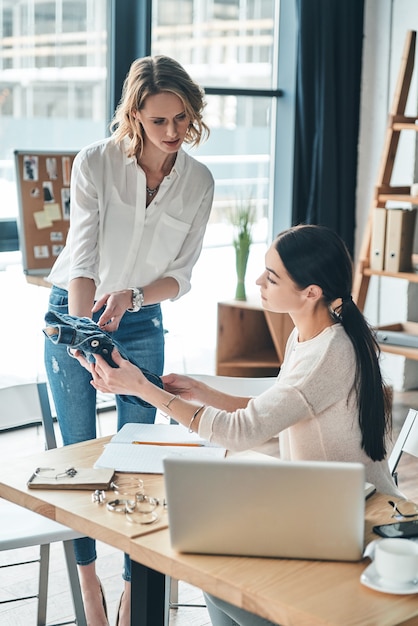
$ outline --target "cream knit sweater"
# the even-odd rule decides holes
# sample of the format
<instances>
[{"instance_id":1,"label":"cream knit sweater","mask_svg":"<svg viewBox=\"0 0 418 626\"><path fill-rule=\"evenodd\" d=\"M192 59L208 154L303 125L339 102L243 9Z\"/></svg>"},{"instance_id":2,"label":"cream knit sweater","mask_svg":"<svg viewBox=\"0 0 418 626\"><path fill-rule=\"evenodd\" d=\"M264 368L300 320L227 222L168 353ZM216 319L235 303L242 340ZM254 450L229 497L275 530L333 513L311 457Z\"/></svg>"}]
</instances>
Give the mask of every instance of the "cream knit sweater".
<instances>
[{"instance_id":1,"label":"cream knit sweater","mask_svg":"<svg viewBox=\"0 0 418 626\"><path fill-rule=\"evenodd\" d=\"M309 341L298 343L297 329L293 331L288 340L283 364L276 381L271 388L249 402L247 407L231 413L208 406L200 417L199 434L202 438L219 444L233 451L256 449L284 460L305 460L362 462L365 466L367 481L373 483L379 492L402 497L389 472L387 462L373 462L361 448L361 433L359 428L356 398L352 390L355 373L355 353L352 345L342 326L337 323Z\"/></svg>"}]
</instances>

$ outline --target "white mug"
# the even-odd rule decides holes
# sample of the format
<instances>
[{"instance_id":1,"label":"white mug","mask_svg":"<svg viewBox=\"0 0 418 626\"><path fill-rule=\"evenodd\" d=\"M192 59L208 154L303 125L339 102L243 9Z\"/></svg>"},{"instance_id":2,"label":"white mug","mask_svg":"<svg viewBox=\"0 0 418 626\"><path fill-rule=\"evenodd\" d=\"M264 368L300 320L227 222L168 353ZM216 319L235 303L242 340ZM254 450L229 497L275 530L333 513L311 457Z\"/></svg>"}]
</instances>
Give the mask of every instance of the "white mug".
<instances>
[{"instance_id":1,"label":"white mug","mask_svg":"<svg viewBox=\"0 0 418 626\"><path fill-rule=\"evenodd\" d=\"M401 538L387 538L380 541L376 544L374 558L375 569L378 575L387 583L395 585L400 585L413 582L418 579L418 544L410 540Z\"/></svg>"}]
</instances>

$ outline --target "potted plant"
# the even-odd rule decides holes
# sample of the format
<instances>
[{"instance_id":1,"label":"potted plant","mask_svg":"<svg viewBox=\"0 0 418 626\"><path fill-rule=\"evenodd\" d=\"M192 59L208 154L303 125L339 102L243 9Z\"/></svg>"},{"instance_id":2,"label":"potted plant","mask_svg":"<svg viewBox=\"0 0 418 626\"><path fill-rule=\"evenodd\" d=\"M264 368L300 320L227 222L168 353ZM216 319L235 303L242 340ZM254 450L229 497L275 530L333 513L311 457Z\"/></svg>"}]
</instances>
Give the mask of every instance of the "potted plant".
<instances>
[{"instance_id":1,"label":"potted plant","mask_svg":"<svg viewBox=\"0 0 418 626\"><path fill-rule=\"evenodd\" d=\"M250 249L252 241L252 228L255 221L255 212L250 198L247 200L238 200L229 214L229 219L234 229L234 233L233 244L235 249L236 263L237 283L235 296L235 300L246 301L245 277Z\"/></svg>"}]
</instances>

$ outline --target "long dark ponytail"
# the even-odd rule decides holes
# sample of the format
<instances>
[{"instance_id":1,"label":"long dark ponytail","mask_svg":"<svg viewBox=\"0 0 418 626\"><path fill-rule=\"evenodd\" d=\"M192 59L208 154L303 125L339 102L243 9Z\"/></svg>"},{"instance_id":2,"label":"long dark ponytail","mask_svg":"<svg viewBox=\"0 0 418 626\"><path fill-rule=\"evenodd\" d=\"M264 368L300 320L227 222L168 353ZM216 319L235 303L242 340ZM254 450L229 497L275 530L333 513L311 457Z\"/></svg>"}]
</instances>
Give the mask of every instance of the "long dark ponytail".
<instances>
[{"instance_id":1,"label":"long dark ponytail","mask_svg":"<svg viewBox=\"0 0 418 626\"><path fill-rule=\"evenodd\" d=\"M379 363L380 349L373 331L351 297L353 270L351 257L342 239L332 230L322 226L312 225L299 225L280 233L276 241L276 249L288 273L294 282L302 289L313 283L322 288L324 301L330 308L331 315L342 324L354 347L356 359L356 368L354 386L358 404L359 424L362 436L362 448L373 461L383 460L386 456L386 435L391 429L392 424L391 401L389 390L383 381Z\"/></svg>"}]
</instances>

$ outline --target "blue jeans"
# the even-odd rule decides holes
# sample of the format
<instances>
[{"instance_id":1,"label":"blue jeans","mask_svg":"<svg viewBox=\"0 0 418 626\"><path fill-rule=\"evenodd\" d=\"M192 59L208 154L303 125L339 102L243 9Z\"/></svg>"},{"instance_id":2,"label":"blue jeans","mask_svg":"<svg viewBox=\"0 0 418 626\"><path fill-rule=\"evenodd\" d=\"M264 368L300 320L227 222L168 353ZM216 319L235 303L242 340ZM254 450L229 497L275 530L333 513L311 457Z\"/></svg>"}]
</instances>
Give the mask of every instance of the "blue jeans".
<instances>
[{"instance_id":1,"label":"blue jeans","mask_svg":"<svg viewBox=\"0 0 418 626\"><path fill-rule=\"evenodd\" d=\"M278 626L272 622L243 609L219 599L209 594L204 593L204 596L211 621L213 626Z\"/></svg>"},{"instance_id":2,"label":"blue jeans","mask_svg":"<svg viewBox=\"0 0 418 626\"><path fill-rule=\"evenodd\" d=\"M90 383L91 375L73 357L69 356L66 344L56 344L45 338L45 366L48 379L57 413L57 417L64 445L68 445L96 438L96 392ZM164 334L161 309L160 304L142 307L137 313L126 312L122 318L118 330L111 335L130 357L150 371L158 375L162 375L164 364ZM118 431L125 423L154 423L156 409L122 401L116 395L116 401L118 421L117 426ZM97 557L95 543L91 538L76 539L74 543L77 564L86 565L95 561ZM57 313L68 314L68 292L63 289L53 286L50 293L49 310ZM130 580L130 559L125 555L124 580ZM98 320L103 310L93 315L94 322Z\"/></svg>"}]
</instances>

